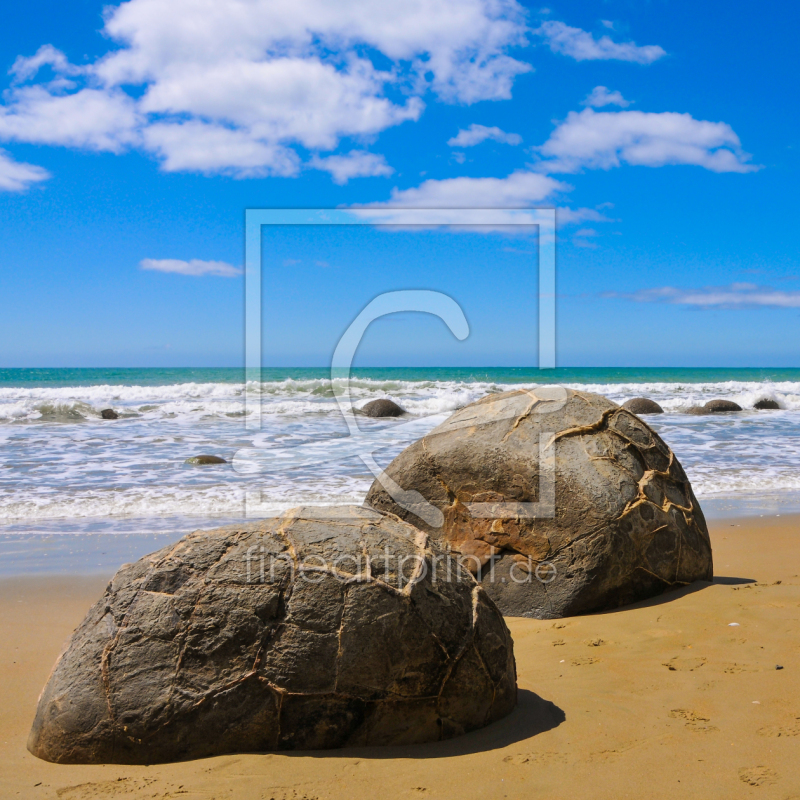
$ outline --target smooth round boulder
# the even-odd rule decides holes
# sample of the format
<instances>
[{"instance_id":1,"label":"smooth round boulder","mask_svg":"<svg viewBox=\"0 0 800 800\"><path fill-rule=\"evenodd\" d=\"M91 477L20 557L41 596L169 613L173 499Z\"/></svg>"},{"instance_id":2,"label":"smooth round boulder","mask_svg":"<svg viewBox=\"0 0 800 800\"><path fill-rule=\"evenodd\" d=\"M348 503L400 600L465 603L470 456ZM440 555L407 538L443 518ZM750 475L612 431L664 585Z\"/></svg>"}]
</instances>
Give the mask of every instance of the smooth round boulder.
<instances>
[{"instance_id":1,"label":"smooth round boulder","mask_svg":"<svg viewBox=\"0 0 800 800\"><path fill-rule=\"evenodd\" d=\"M197 465L201 466L206 465L215 465L228 463L225 459L214 455L201 455L187 458L184 463L192 465Z\"/></svg>"},{"instance_id":2,"label":"smooth round boulder","mask_svg":"<svg viewBox=\"0 0 800 800\"><path fill-rule=\"evenodd\" d=\"M100 413L101 418L105 420L115 420L119 418L119 414L114 410L109 408L110 409L103 409Z\"/></svg>"},{"instance_id":3,"label":"smooth round boulder","mask_svg":"<svg viewBox=\"0 0 800 800\"><path fill-rule=\"evenodd\" d=\"M775 400L769 399L761 399L756 402L753 407L757 410L779 410L780 408L779 404Z\"/></svg>"},{"instance_id":4,"label":"smooth round boulder","mask_svg":"<svg viewBox=\"0 0 800 800\"><path fill-rule=\"evenodd\" d=\"M622 407L637 415L648 414L659 414L664 413L663 408L656 402L647 398L639 397L627 400Z\"/></svg>"},{"instance_id":5,"label":"smooth round boulder","mask_svg":"<svg viewBox=\"0 0 800 800\"><path fill-rule=\"evenodd\" d=\"M717 399L708 402L703 406L709 413L714 413L739 412L743 410L741 406L733 401Z\"/></svg>"},{"instance_id":6,"label":"smooth round boulder","mask_svg":"<svg viewBox=\"0 0 800 800\"><path fill-rule=\"evenodd\" d=\"M359 410L361 414L371 417L396 417L401 416L407 413L405 410L393 401L387 398L381 398L367 403Z\"/></svg>"},{"instance_id":7,"label":"smooth round boulder","mask_svg":"<svg viewBox=\"0 0 800 800\"><path fill-rule=\"evenodd\" d=\"M397 514L461 553L503 614L548 619L614 608L699 580L713 579L712 553L706 523L685 473L672 451L644 421L602 396L564 389L542 387L490 395L460 410L426 436L400 453L372 485L365 502L378 510Z\"/></svg>"},{"instance_id":8,"label":"smooth round boulder","mask_svg":"<svg viewBox=\"0 0 800 800\"><path fill-rule=\"evenodd\" d=\"M708 415L720 413L739 412L743 410L741 406L732 401L718 399L709 401L702 406L695 406L691 407L685 411L686 414L697 415Z\"/></svg>"},{"instance_id":9,"label":"smooth round boulder","mask_svg":"<svg viewBox=\"0 0 800 800\"><path fill-rule=\"evenodd\" d=\"M295 509L278 518L196 533L120 569L70 640L56 664L41 695L27 746L32 754L52 762L149 764L233 753L418 743L445 739L485 725L508 714L516 704L516 678L511 637L497 608L469 572L449 567L446 556L424 533L396 518L358 507Z\"/></svg>"}]
</instances>

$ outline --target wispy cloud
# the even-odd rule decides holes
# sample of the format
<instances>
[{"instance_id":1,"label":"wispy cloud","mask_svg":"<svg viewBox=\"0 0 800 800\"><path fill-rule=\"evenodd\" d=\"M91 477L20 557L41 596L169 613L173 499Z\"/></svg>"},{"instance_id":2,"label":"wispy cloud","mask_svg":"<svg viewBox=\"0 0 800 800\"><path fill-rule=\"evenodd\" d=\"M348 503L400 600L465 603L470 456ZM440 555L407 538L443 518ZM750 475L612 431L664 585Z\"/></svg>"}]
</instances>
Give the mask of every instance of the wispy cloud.
<instances>
[{"instance_id":1,"label":"wispy cloud","mask_svg":"<svg viewBox=\"0 0 800 800\"><path fill-rule=\"evenodd\" d=\"M26 190L31 184L50 179L50 173L42 167L22 162L15 161L0 149L0 191L17 192Z\"/></svg>"},{"instance_id":2,"label":"wispy cloud","mask_svg":"<svg viewBox=\"0 0 800 800\"><path fill-rule=\"evenodd\" d=\"M600 107L611 105L616 105L622 107L628 107L632 102L625 99L619 91L610 91L606 86L597 86L592 91L582 102L583 106Z\"/></svg>"},{"instance_id":3,"label":"wispy cloud","mask_svg":"<svg viewBox=\"0 0 800 800\"><path fill-rule=\"evenodd\" d=\"M603 293L601 297L626 299L634 302L653 303L664 303L700 307L742 308L751 307L800 308L800 291L784 291L765 286L760 286L750 283L734 283L727 286L713 287L706 287L695 289L671 287L667 286L641 290L633 293L621 293L611 292Z\"/></svg>"},{"instance_id":4,"label":"wispy cloud","mask_svg":"<svg viewBox=\"0 0 800 800\"><path fill-rule=\"evenodd\" d=\"M473 124L467 129L461 129L456 136L448 140L447 144L452 147L471 147L487 140L492 140L511 145L518 145L522 143L522 138L519 134L513 133L507 133L498 127L489 127L478 124Z\"/></svg>"},{"instance_id":5,"label":"wispy cloud","mask_svg":"<svg viewBox=\"0 0 800 800\"><path fill-rule=\"evenodd\" d=\"M175 259L143 259L140 263L141 269L192 276L204 276L237 277L242 274L242 270L226 262L218 261L209 261L194 259L188 261Z\"/></svg>"},{"instance_id":6,"label":"wispy cloud","mask_svg":"<svg viewBox=\"0 0 800 800\"><path fill-rule=\"evenodd\" d=\"M546 21L534 32L543 37L552 51L571 57L578 61L589 60L619 60L643 64L649 64L666 55L666 51L658 45L637 46L634 42L615 43L607 34L597 39L589 32L569 26L559 21Z\"/></svg>"},{"instance_id":7,"label":"wispy cloud","mask_svg":"<svg viewBox=\"0 0 800 800\"><path fill-rule=\"evenodd\" d=\"M350 179L360 177L389 176L394 173L394 169L386 163L385 156L358 150L344 155L335 155L323 158L316 156L311 160L309 166L315 169L327 171L331 174L334 182L340 185L347 183Z\"/></svg>"}]
</instances>

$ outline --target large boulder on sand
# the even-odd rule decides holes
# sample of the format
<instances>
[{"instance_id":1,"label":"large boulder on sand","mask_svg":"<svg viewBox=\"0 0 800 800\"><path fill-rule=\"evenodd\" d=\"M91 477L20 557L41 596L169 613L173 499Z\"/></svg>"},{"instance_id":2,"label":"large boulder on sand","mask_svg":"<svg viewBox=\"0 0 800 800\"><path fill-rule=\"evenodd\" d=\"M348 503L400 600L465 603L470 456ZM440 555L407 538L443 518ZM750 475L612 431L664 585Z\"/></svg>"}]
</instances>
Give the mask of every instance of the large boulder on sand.
<instances>
[{"instance_id":1,"label":"large boulder on sand","mask_svg":"<svg viewBox=\"0 0 800 800\"><path fill-rule=\"evenodd\" d=\"M648 398L638 397L627 400L622 407L637 415L646 414L659 414L664 413L663 409L658 403Z\"/></svg>"},{"instance_id":2,"label":"large boulder on sand","mask_svg":"<svg viewBox=\"0 0 800 800\"><path fill-rule=\"evenodd\" d=\"M659 436L640 419L602 396L563 389L540 388L488 396L462 409L395 458L368 491L367 505L403 517L462 554L504 615L553 618L618 607L694 581L713 579L712 556L706 523L682 466Z\"/></svg>"},{"instance_id":3,"label":"large boulder on sand","mask_svg":"<svg viewBox=\"0 0 800 800\"><path fill-rule=\"evenodd\" d=\"M279 518L196 533L119 570L61 654L41 695L27 748L36 756L59 763L154 763L238 752L415 743L441 740L484 725L509 713L517 700L512 641L499 611L468 572L442 569L442 553L423 533L400 520L360 507L332 509L296 509Z\"/></svg>"}]
</instances>

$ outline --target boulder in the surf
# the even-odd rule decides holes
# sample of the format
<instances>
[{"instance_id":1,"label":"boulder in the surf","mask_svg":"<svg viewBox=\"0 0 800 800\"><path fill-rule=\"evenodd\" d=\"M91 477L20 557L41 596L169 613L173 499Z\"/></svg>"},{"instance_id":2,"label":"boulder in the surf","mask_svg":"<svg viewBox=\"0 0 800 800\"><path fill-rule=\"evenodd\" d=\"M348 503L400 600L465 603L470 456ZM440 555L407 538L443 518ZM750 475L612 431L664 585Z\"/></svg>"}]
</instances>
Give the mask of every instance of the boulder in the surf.
<instances>
[{"instance_id":1,"label":"boulder in the surf","mask_svg":"<svg viewBox=\"0 0 800 800\"><path fill-rule=\"evenodd\" d=\"M756 402L753 407L757 410L779 410L780 406L776 400L770 399L761 399Z\"/></svg>"},{"instance_id":2,"label":"boulder in the surf","mask_svg":"<svg viewBox=\"0 0 800 800\"><path fill-rule=\"evenodd\" d=\"M695 406L687 409L685 413L695 415L708 415L721 413L740 412L744 409L738 404L728 400L717 399L709 401L702 406Z\"/></svg>"},{"instance_id":3,"label":"boulder in the surf","mask_svg":"<svg viewBox=\"0 0 800 800\"><path fill-rule=\"evenodd\" d=\"M216 465L229 463L224 458L214 455L200 455L187 458L184 463L196 466Z\"/></svg>"},{"instance_id":4,"label":"boulder in the surf","mask_svg":"<svg viewBox=\"0 0 800 800\"><path fill-rule=\"evenodd\" d=\"M627 400L622 407L637 415L648 414L659 414L664 413L663 409L658 403L648 398L638 397Z\"/></svg>"},{"instance_id":5,"label":"boulder in the surf","mask_svg":"<svg viewBox=\"0 0 800 800\"><path fill-rule=\"evenodd\" d=\"M403 408L393 401L387 398L380 398L367 403L359 410L361 414L370 417L378 418L383 417L396 417L401 416L407 413Z\"/></svg>"}]
</instances>

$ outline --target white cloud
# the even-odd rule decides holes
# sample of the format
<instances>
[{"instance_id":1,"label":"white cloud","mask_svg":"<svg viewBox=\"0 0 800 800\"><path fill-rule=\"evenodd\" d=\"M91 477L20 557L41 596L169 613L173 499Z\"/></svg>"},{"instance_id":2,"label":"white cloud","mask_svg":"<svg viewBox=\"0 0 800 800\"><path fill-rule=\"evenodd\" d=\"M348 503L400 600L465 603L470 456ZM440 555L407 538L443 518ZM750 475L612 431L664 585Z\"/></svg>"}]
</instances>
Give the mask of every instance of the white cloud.
<instances>
[{"instance_id":1,"label":"white cloud","mask_svg":"<svg viewBox=\"0 0 800 800\"><path fill-rule=\"evenodd\" d=\"M140 263L141 269L192 276L203 276L207 275L225 277L237 277L242 274L242 270L228 263L219 261L208 261L193 259L189 261L174 259L143 259Z\"/></svg>"},{"instance_id":2,"label":"white cloud","mask_svg":"<svg viewBox=\"0 0 800 800\"><path fill-rule=\"evenodd\" d=\"M572 209L566 207L557 209L557 221L560 226L574 224L579 224L585 222L612 222L616 220L610 218L601 213L601 209L611 206L613 204L608 203L597 206L597 209L585 208Z\"/></svg>"},{"instance_id":3,"label":"white cloud","mask_svg":"<svg viewBox=\"0 0 800 800\"><path fill-rule=\"evenodd\" d=\"M558 126L546 143L537 149L544 160L535 167L542 172L576 172L583 168L609 169L623 163L655 167L670 164L688 164L701 166L715 172L750 172L759 168L747 163L750 156L742 151L739 138L727 123L696 120L691 115L670 112L648 113L638 111L598 112L588 108L580 112L571 112L565 121Z\"/></svg>"},{"instance_id":4,"label":"white cloud","mask_svg":"<svg viewBox=\"0 0 800 800\"><path fill-rule=\"evenodd\" d=\"M447 144L452 147L470 147L478 144L488 139L512 145L516 145L521 144L523 138L519 135L514 133L507 133L503 131L498 127L489 127L478 124L473 124L467 129L461 129L456 136L448 140Z\"/></svg>"},{"instance_id":5,"label":"white cloud","mask_svg":"<svg viewBox=\"0 0 800 800\"><path fill-rule=\"evenodd\" d=\"M50 175L44 168L34 165L15 161L0 149L0 191L9 191L13 192L24 191L33 183L40 182L48 179Z\"/></svg>"},{"instance_id":6,"label":"white cloud","mask_svg":"<svg viewBox=\"0 0 800 800\"><path fill-rule=\"evenodd\" d=\"M386 176L393 174L393 168L387 164L383 156L363 151L353 151L344 155L336 155L323 158L316 156L311 160L309 165L313 168L330 172L336 184L345 184L350 179L359 177Z\"/></svg>"},{"instance_id":7,"label":"white cloud","mask_svg":"<svg viewBox=\"0 0 800 800\"><path fill-rule=\"evenodd\" d=\"M518 171L504 178L482 178L460 177L441 180L429 179L417 187L404 190L393 189L388 203L373 206L409 207L425 209L446 208L454 209L509 208L520 208L541 202L560 192L568 191L571 187L548 176L532 172Z\"/></svg>"},{"instance_id":8,"label":"white cloud","mask_svg":"<svg viewBox=\"0 0 800 800\"><path fill-rule=\"evenodd\" d=\"M179 123L154 123L145 129L143 136L146 148L162 157L162 168L166 171L194 171L206 173L223 173L242 178L270 175L293 176L299 172L299 158L293 149L255 139L248 132L195 120Z\"/></svg>"},{"instance_id":9,"label":"white cloud","mask_svg":"<svg viewBox=\"0 0 800 800\"><path fill-rule=\"evenodd\" d=\"M0 139L40 144L59 145L101 151L120 152L138 140L137 126L141 121L131 98L120 90L107 90L87 88L67 94L49 87L35 85L14 88L9 92L10 100L6 105L0 105Z\"/></svg>"},{"instance_id":10,"label":"white cloud","mask_svg":"<svg viewBox=\"0 0 800 800\"><path fill-rule=\"evenodd\" d=\"M578 230L574 234L574 236L594 237L599 235L597 230L592 228L583 228Z\"/></svg>"},{"instance_id":11,"label":"white cloud","mask_svg":"<svg viewBox=\"0 0 800 800\"><path fill-rule=\"evenodd\" d=\"M34 56L28 57L19 56L8 72L18 81L23 81L35 76L42 67L48 65L52 67L54 71L62 75L77 75L85 71L85 69L69 63L64 53L58 50L51 45L42 45Z\"/></svg>"},{"instance_id":12,"label":"white cloud","mask_svg":"<svg viewBox=\"0 0 800 800\"><path fill-rule=\"evenodd\" d=\"M12 68L14 82L0 111L0 139L118 151L138 145L160 157L166 170L220 171L238 175L297 174L299 159L294 146L315 150L334 150L348 136L361 142L392 126L418 119L424 107L422 97L430 91L446 102L468 103L509 98L515 77L532 67L507 55L510 48L526 44L525 9L515 0L399 0L389 5L363 0L294 0L290 3L277 0L130 0L106 11L104 33L117 46L96 62L77 67L49 44L30 57L18 57ZM56 80L37 79L41 67L51 67Z\"/></svg>"},{"instance_id":13,"label":"white cloud","mask_svg":"<svg viewBox=\"0 0 800 800\"><path fill-rule=\"evenodd\" d=\"M590 60L619 60L643 64L649 64L666 55L666 51L658 45L637 46L634 42L615 43L607 34L596 40L591 33L578 28L571 27L560 21L545 21L535 32L544 38L552 51L571 57L579 61Z\"/></svg>"},{"instance_id":14,"label":"white cloud","mask_svg":"<svg viewBox=\"0 0 800 800\"><path fill-rule=\"evenodd\" d=\"M633 102L625 99L619 91L610 91L604 86L597 86L592 91L582 102L582 105L594 107L601 107L609 105L616 105L624 108L629 106Z\"/></svg>"},{"instance_id":15,"label":"white cloud","mask_svg":"<svg viewBox=\"0 0 800 800\"><path fill-rule=\"evenodd\" d=\"M800 308L800 291L783 291L750 283L734 283L727 286L692 289L669 287L661 287L642 290L632 293L604 293L604 297L625 299L637 302L653 303L657 302L698 307L723 307L728 308L759 307Z\"/></svg>"}]
</instances>

